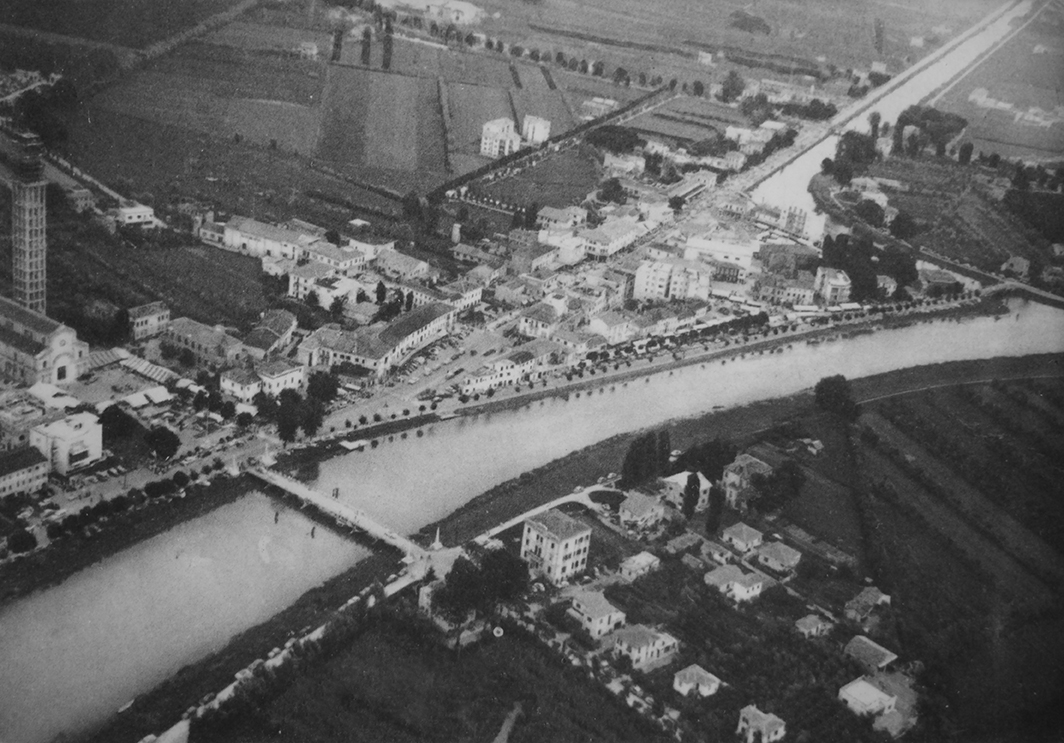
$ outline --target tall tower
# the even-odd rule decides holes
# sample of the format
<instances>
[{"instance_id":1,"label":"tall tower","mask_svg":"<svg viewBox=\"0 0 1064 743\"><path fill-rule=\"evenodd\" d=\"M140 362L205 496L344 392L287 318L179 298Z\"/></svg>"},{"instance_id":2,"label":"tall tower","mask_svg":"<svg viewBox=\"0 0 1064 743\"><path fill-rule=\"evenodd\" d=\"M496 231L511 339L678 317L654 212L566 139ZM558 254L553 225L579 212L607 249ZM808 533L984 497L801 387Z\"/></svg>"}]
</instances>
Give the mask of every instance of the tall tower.
<instances>
[{"instance_id":1,"label":"tall tower","mask_svg":"<svg viewBox=\"0 0 1064 743\"><path fill-rule=\"evenodd\" d=\"M14 300L28 309L44 314L46 310L46 210L45 195L47 183L43 176L42 143L36 135L3 127L0 133L0 167L4 167L10 176L12 195L12 268Z\"/></svg>"}]
</instances>

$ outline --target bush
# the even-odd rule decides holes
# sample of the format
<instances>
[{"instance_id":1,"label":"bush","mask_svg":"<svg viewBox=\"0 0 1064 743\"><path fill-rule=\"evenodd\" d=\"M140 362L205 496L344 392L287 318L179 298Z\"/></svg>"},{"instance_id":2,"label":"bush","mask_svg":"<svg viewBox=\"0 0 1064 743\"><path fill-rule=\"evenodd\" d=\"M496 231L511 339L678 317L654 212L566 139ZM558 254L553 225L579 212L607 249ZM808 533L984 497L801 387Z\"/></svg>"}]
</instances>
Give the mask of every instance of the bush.
<instances>
[{"instance_id":1,"label":"bush","mask_svg":"<svg viewBox=\"0 0 1064 743\"><path fill-rule=\"evenodd\" d=\"M61 525L61 524L53 522L48 524L46 528L46 533L49 540L55 540L62 536L65 532Z\"/></svg>"},{"instance_id":2,"label":"bush","mask_svg":"<svg viewBox=\"0 0 1064 743\"><path fill-rule=\"evenodd\" d=\"M7 547L12 553L17 554L28 552L36 548L38 543L35 535L25 529L17 529L10 534L7 539Z\"/></svg>"}]
</instances>

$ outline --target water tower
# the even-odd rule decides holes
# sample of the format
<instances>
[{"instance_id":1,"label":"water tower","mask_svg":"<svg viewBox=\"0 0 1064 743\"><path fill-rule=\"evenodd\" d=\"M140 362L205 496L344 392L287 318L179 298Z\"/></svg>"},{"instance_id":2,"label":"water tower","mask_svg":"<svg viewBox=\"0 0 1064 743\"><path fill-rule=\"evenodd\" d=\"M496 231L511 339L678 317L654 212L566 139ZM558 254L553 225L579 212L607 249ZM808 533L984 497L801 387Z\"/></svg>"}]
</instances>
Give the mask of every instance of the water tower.
<instances>
[{"instance_id":1,"label":"water tower","mask_svg":"<svg viewBox=\"0 0 1064 743\"><path fill-rule=\"evenodd\" d=\"M43 144L35 134L15 129L6 124L0 124L0 179L8 183L12 192L12 267L14 300L22 306L42 314L46 313L46 207L45 196L47 182L43 175Z\"/></svg>"}]
</instances>

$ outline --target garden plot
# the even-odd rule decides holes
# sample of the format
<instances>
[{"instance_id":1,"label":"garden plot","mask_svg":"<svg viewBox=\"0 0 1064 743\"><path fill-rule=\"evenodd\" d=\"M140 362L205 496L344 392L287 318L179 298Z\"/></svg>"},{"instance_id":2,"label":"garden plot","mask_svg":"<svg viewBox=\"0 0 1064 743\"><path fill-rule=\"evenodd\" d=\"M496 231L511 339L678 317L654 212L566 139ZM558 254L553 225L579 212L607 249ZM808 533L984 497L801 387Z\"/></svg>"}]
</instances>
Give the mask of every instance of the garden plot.
<instances>
[{"instance_id":1,"label":"garden plot","mask_svg":"<svg viewBox=\"0 0 1064 743\"><path fill-rule=\"evenodd\" d=\"M452 134L457 152L465 154L479 154L481 136L483 124L491 120L504 117L513 119L514 114L507 91L503 89L457 83L448 83L447 87L453 130Z\"/></svg>"}]
</instances>

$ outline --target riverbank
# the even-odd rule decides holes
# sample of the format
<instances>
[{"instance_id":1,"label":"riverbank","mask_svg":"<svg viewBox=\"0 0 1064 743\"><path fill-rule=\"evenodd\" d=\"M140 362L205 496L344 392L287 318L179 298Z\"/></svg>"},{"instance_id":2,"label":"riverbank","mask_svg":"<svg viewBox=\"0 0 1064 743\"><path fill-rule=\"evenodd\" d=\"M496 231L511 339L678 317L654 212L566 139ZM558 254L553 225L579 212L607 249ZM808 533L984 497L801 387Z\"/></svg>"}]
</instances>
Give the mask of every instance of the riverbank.
<instances>
[{"instance_id":1,"label":"riverbank","mask_svg":"<svg viewBox=\"0 0 1064 743\"><path fill-rule=\"evenodd\" d=\"M424 545L430 543L439 527L442 542L448 546L461 544L491 527L565 494L577 487L590 485L600 478L618 472L629 443L641 433L633 432L616 436L575 452L501 484L472 499L446 517L421 529L415 538ZM909 368L851 380L854 396L859 402L938 386L983 383L996 379L1017 379L1037 377L1064 377L1064 354L1044 354L1034 356L993 358L988 360L962 361ZM718 437L743 443L779 424L799 419L813 412L813 396L810 390L798 394L672 421L654 429L668 429L672 446L680 449Z\"/></svg>"},{"instance_id":2,"label":"riverbank","mask_svg":"<svg viewBox=\"0 0 1064 743\"><path fill-rule=\"evenodd\" d=\"M184 496L167 496L158 500L149 500L142 506L118 513L113 513L97 523L100 532L87 537L80 534L67 534L32 554L0 565L0 607L39 590L58 585L73 575L140 542L166 532L182 523L204 515L239 498L256 488L248 478L233 478L223 475L207 486L192 484L188 486Z\"/></svg>"},{"instance_id":3,"label":"riverbank","mask_svg":"<svg viewBox=\"0 0 1064 743\"><path fill-rule=\"evenodd\" d=\"M129 708L115 715L100 728L72 738L80 743L112 743L116 741L138 741L150 734L156 734L177 721L186 710L231 683L235 674L259 658L265 658L275 648L281 648L287 640L323 623L349 599L401 567L399 552L383 546L350 569L306 592L290 606L267 620L236 635L220 650L184 667L173 676L155 688L137 697Z\"/></svg>"}]
</instances>

